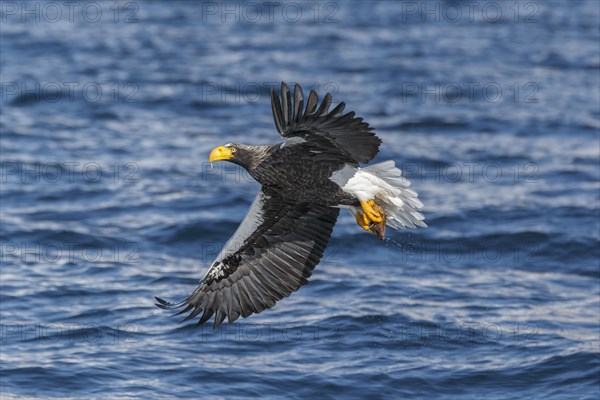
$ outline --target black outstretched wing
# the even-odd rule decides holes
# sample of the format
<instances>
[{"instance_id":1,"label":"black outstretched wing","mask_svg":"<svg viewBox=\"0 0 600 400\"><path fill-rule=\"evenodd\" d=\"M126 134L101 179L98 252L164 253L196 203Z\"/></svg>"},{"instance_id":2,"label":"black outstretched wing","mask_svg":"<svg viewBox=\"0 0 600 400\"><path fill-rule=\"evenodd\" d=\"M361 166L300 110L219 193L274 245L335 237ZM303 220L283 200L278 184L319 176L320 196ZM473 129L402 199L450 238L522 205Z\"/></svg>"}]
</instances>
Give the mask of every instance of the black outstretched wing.
<instances>
[{"instance_id":1,"label":"black outstretched wing","mask_svg":"<svg viewBox=\"0 0 600 400\"><path fill-rule=\"evenodd\" d=\"M226 317L230 323L241 317L246 317L274 306L277 301L289 295L307 282L314 268L319 262L327 245L340 209L307 203L290 203L285 201L275 193L267 193L263 188L254 201L248 213L234 234L229 240L196 289L187 299L180 303L173 304L157 298L157 306L164 308L186 307L179 313L191 312L183 321L190 320L203 312L198 324L206 322L214 315L214 328L218 327Z\"/></svg>"},{"instance_id":2,"label":"black outstretched wing","mask_svg":"<svg viewBox=\"0 0 600 400\"><path fill-rule=\"evenodd\" d=\"M332 96L327 92L317 110L318 98L316 91L311 90L304 110L304 97L301 87L296 84L294 88L293 101L288 86L282 82L281 87L281 100L275 91L271 89L271 102L274 121L278 131L285 139L300 138L314 143L325 151L335 151L347 159L356 163L366 163L373 159L378 152L381 141L363 119L355 116L354 111L341 115L346 105L342 102L329 112Z\"/></svg>"}]
</instances>

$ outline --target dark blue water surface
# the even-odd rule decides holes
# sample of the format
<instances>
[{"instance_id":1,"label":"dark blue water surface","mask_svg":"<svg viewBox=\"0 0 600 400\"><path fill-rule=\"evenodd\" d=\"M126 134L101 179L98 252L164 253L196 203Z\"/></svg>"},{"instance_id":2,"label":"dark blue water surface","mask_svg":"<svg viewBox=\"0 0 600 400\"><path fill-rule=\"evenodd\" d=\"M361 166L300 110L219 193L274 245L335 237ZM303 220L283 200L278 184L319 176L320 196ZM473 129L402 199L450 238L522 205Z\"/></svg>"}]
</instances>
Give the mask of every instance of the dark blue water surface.
<instances>
[{"instance_id":1,"label":"dark blue water surface","mask_svg":"<svg viewBox=\"0 0 600 400\"><path fill-rule=\"evenodd\" d=\"M480 2L207 2L6 2L1 3L2 163L1 398L231 398L252 396L312 398L598 399L600 380L599 162L600 152L600 6L598 1L556 1ZM373 125L384 143L376 160L395 159L424 201L427 229L389 232L385 243L359 229L351 215L342 213L327 252L308 285L267 312L216 329L184 324L153 305L153 295L179 301L191 291L244 215L259 186L234 165L207 165L209 149L228 142L267 143L279 140L271 118L268 91L283 80L332 94Z\"/></svg>"}]
</instances>

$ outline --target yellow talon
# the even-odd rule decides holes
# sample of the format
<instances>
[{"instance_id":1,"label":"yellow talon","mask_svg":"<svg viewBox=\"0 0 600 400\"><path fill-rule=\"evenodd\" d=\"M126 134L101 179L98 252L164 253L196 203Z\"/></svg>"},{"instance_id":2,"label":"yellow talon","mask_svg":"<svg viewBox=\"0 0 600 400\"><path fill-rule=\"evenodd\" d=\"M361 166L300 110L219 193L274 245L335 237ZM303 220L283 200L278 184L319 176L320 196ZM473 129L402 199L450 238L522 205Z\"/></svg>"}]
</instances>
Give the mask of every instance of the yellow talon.
<instances>
[{"instance_id":1,"label":"yellow talon","mask_svg":"<svg viewBox=\"0 0 600 400\"><path fill-rule=\"evenodd\" d=\"M369 221L365 219L365 215L360 212L357 212L355 215L356 220L359 226L363 228L366 231L370 232L370 223Z\"/></svg>"},{"instance_id":2,"label":"yellow talon","mask_svg":"<svg viewBox=\"0 0 600 400\"><path fill-rule=\"evenodd\" d=\"M381 213L375 210L374 206L375 207L380 208L375 204L374 200L364 201L365 200L360 200L360 204L362 208L365 217L366 216L369 220L370 221L375 222L377 223L382 222L383 219Z\"/></svg>"},{"instance_id":3,"label":"yellow talon","mask_svg":"<svg viewBox=\"0 0 600 400\"><path fill-rule=\"evenodd\" d=\"M367 215L359 212L361 214L363 222L363 225L369 226L371 222Z\"/></svg>"},{"instance_id":4,"label":"yellow talon","mask_svg":"<svg viewBox=\"0 0 600 400\"><path fill-rule=\"evenodd\" d=\"M377 205L374 200L360 201L363 213L359 210L354 214L358 225L366 231L373 233L381 240L384 239L386 220L386 216L384 210Z\"/></svg>"}]
</instances>

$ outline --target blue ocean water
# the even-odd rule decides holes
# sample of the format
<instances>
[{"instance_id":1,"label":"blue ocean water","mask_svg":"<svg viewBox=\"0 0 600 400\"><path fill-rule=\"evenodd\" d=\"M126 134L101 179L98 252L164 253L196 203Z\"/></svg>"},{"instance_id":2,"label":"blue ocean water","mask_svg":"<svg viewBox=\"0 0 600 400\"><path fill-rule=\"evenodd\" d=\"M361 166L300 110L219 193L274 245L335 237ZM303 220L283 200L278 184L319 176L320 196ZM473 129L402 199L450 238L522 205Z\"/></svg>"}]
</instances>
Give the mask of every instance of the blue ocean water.
<instances>
[{"instance_id":1,"label":"blue ocean water","mask_svg":"<svg viewBox=\"0 0 600 400\"><path fill-rule=\"evenodd\" d=\"M2 2L0 11L1 135L1 398L214 398L269 397L293 398L596 399L600 397L600 167L600 2L584 1L279 2ZM234 165L208 165L209 149L228 142L267 143L278 141L270 112L268 92L281 81L296 82L325 94L327 90L375 127L384 144L376 161L395 159L425 203L427 229L389 232L385 243L362 231L350 215L341 214L329 247L309 284L270 310L219 328L182 324L152 304L154 295L177 301L190 293L245 213L259 186Z\"/></svg>"}]
</instances>

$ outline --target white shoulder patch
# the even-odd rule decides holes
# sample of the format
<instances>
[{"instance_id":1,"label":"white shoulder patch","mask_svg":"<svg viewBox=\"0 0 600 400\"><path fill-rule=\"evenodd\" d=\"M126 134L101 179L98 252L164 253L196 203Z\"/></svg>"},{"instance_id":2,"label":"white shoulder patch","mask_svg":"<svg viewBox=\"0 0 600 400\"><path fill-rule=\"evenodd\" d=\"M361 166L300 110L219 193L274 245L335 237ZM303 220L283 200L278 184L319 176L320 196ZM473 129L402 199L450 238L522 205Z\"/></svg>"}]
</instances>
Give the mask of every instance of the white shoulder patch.
<instances>
[{"instance_id":1,"label":"white shoulder patch","mask_svg":"<svg viewBox=\"0 0 600 400\"><path fill-rule=\"evenodd\" d=\"M280 147L281 148L298 144L304 143L307 141L303 138L299 137L292 137L290 138L285 138Z\"/></svg>"},{"instance_id":2,"label":"white shoulder patch","mask_svg":"<svg viewBox=\"0 0 600 400\"><path fill-rule=\"evenodd\" d=\"M349 180L355 176L355 174L361 169L348 164L346 164L343 168L335 172L328 178L332 181L338 185L338 186L343 187L347 184Z\"/></svg>"}]
</instances>

